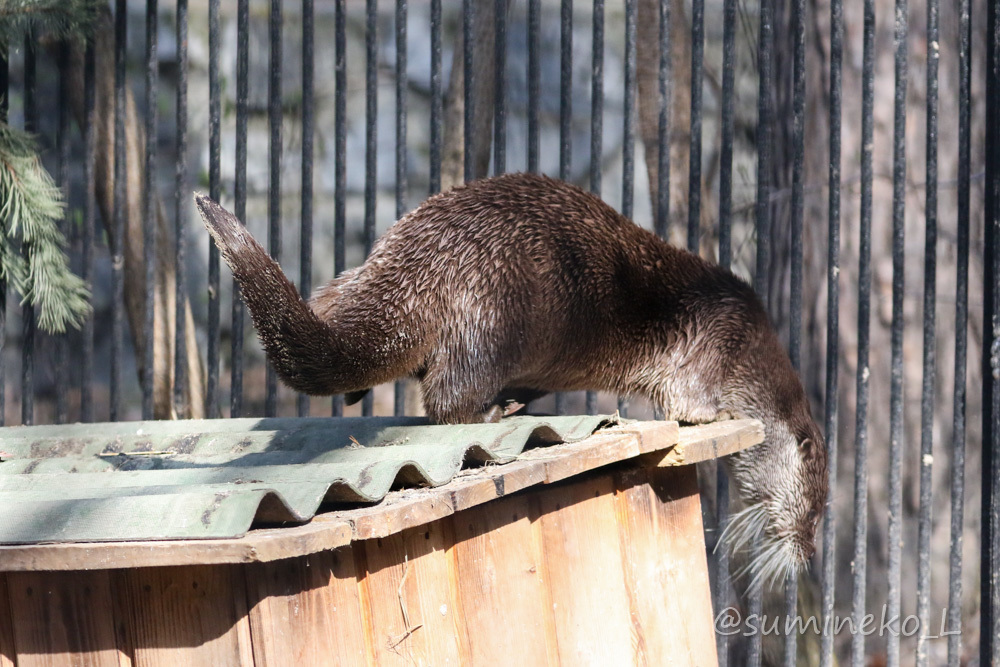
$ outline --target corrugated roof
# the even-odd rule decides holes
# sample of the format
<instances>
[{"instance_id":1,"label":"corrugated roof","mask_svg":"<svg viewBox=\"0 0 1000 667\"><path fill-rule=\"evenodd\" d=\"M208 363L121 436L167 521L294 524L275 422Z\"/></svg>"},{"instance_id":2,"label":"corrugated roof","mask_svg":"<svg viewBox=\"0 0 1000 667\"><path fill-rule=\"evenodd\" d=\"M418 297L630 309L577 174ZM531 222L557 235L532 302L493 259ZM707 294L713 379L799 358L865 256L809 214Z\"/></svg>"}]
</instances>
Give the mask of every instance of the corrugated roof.
<instances>
[{"instance_id":1,"label":"corrugated roof","mask_svg":"<svg viewBox=\"0 0 1000 667\"><path fill-rule=\"evenodd\" d=\"M396 485L436 486L450 481L464 463L510 462L529 446L579 440L616 420L608 416L572 417L510 417L497 424L440 426L419 418L247 419L143 422L0 428L0 544L240 537L255 523L301 522L310 519L324 502L376 502Z\"/></svg>"}]
</instances>

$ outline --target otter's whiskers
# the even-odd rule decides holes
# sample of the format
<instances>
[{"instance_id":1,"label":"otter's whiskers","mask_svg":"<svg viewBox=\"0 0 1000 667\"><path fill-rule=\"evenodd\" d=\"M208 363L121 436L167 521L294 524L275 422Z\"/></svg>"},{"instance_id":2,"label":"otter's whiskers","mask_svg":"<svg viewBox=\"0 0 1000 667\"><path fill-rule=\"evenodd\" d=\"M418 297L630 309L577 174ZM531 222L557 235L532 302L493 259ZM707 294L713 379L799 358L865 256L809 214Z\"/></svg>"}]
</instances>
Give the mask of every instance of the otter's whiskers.
<instances>
[{"instance_id":1,"label":"otter's whiskers","mask_svg":"<svg viewBox=\"0 0 1000 667\"><path fill-rule=\"evenodd\" d=\"M740 579L748 575L751 577L748 590L757 590L765 586L772 588L798 570L797 548L793 536L772 536L766 531L767 519L766 507L764 503L757 503L747 507L732 515L715 548L722 544L733 553L747 553L749 557L748 562L735 573L735 578Z\"/></svg>"}]
</instances>

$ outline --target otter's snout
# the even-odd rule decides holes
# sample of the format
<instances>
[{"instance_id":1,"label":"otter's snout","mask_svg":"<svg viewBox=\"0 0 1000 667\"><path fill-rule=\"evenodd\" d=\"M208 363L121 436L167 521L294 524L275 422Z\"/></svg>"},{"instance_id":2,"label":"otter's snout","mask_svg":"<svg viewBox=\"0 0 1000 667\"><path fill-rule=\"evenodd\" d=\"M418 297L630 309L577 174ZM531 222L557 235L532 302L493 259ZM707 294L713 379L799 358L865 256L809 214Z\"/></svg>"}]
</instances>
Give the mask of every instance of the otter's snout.
<instances>
[{"instance_id":1,"label":"otter's snout","mask_svg":"<svg viewBox=\"0 0 1000 667\"><path fill-rule=\"evenodd\" d=\"M817 428L809 421L807 427L796 429L780 422L773 423L765 443L726 458L726 462L737 486L744 509L733 515L723 535L726 546L734 552L745 552L749 557L749 562L738 575L749 574L751 587L772 586L809 564L816 552L816 539L828 492L825 446Z\"/></svg>"}]
</instances>

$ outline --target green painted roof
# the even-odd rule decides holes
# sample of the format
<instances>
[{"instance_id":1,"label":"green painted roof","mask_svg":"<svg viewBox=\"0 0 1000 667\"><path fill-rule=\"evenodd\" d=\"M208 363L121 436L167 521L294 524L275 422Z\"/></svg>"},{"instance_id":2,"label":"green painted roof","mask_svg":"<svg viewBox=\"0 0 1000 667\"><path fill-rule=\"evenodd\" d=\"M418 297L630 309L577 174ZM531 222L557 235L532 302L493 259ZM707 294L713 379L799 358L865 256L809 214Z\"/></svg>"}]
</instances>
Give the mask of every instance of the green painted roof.
<instances>
[{"instance_id":1,"label":"green painted roof","mask_svg":"<svg viewBox=\"0 0 1000 667\"><path fill-rule=\"evenodd\" d=\"M510 417L497 424L435 426L420 418L244 419L131 422L0 428L0 544L60 542L223 538L243 536L251 525L306 521L326 502L378 502L393 486L436 486L450 481L464 463L507 462L517 457L526 447L582 439L616 418L575 416L571 417Z\"/></svg>"}]
</instances>

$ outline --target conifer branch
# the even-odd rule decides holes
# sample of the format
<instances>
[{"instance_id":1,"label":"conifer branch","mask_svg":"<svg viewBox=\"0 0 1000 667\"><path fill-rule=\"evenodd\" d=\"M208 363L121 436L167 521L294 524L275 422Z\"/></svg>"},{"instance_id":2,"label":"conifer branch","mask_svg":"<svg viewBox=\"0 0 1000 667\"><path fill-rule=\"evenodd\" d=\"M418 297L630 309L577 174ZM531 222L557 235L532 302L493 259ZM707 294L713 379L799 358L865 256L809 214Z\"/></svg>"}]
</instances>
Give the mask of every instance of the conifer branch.
<instances>
[{"instance_id":1,"label":"conifer branch","mask_svg":"<svg viewBox=\"0 0 1000 667\"><path fill-rule=\"evenodd\" d=\"M0 0L0 43L15 44L27 37L35 37L45 34L55 39L62 39L90 35L96 22L99 8L106 5L106 0Z\"/></svg>"},{"instance_id":2,"label":"conifer branch","mask_svg":"<svg viewBox=\"0 0 1000 667\"><path fill-rule=\"evenodd\" d=\"M40 162L32 136L0 123L0 278L9 283L22 298L21 304L30 304L38 310L40 328L51 333L63 333L68 325L77 329L90 311L89 292L84 282L69 270L65 246L67 241L57 225L63 214L62 194Z\"/></svg>"}]
</instances>

